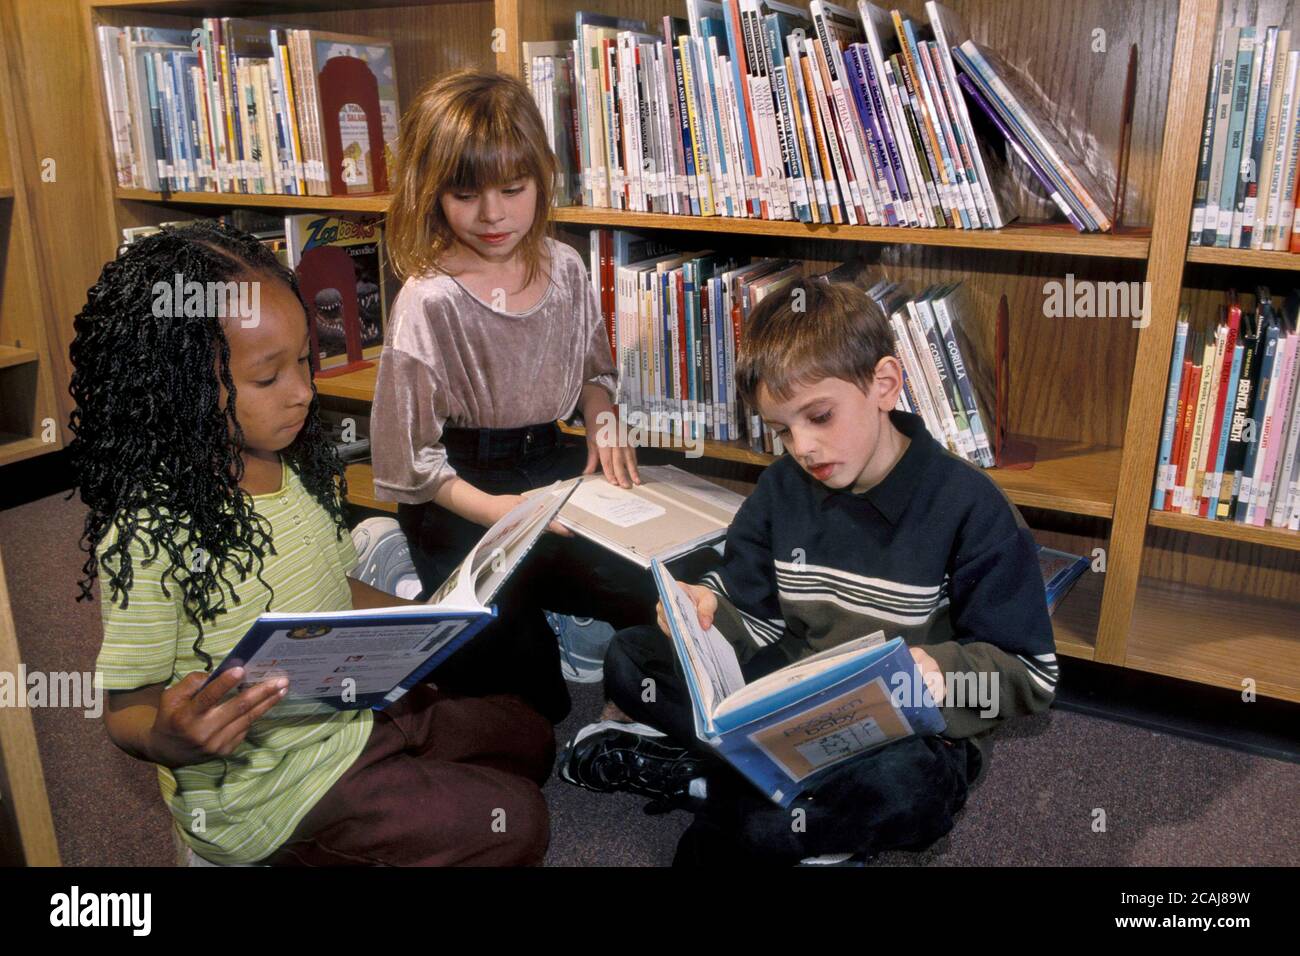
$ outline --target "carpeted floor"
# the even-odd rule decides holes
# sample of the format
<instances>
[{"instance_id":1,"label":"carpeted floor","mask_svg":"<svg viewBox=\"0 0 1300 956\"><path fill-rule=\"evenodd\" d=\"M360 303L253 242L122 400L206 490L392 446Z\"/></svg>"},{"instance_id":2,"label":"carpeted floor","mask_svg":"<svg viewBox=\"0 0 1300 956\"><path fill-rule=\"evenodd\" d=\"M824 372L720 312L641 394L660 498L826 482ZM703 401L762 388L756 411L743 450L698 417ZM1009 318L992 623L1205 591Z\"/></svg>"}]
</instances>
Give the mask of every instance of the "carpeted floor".
<instances>
[{"instance_id":1,"label":"carpeted floor","mask_svg":"<svg viewBox=\"0 0 1300 956\"><path fill-rule=\"evenodd\" d=\"M1300 865L1300 824L1297 819L1300 765L1250 755L1058 709L999 730L988 749L990 764L950 835L922 853L890 853L879 858L883 865ZM69 865L170 865L174 855L154 769L121 753L108 740L101 721L67 709L41 709L34 717L62 859ZM57 495L0 512L0 541L23 659L30 670L92 671L100 637L98 603L74 601L82 556L76 548L83 513L79 502ZM686 815L645 816L636 797L583 792L552 779L545 791L552 813L552 842L546 863L559 866L666 865L671 861L676 839L688 822ZM572 685L575 712L558 731L562 738L595 715L600 707L599 685Z\"/></svg>"}]
</instances>

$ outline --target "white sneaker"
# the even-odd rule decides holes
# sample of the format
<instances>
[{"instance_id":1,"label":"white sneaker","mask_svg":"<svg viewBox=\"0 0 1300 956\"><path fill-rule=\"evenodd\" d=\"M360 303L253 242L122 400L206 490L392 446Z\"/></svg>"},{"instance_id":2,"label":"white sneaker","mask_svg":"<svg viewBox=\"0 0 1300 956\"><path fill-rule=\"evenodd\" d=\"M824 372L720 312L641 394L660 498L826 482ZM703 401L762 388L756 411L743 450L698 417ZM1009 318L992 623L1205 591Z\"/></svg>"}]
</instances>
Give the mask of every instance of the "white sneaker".
<instances>
[{"instance_id":1,"label":"white sneaker","mask_svg":"<svg viewBox=\"0 0 1300 956\"><path fill-rule=\"evenodd\" d=\"M408 599L416 597L421 589L418 574L411 559L408 542L395 519L386 517L373 517L365 520L352 529L352 539L359 556L359 563L351 576L384 592Z\"/></svg>"}]
</instances>

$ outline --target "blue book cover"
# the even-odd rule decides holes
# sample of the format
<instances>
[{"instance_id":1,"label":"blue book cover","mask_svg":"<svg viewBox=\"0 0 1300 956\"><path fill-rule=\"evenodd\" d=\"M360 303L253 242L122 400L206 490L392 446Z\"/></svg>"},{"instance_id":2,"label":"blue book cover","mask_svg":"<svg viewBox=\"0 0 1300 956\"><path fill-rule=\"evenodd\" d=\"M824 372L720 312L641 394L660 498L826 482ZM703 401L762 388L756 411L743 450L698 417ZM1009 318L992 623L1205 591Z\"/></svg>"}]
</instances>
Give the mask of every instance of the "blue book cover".
<instances>
[{"instance_id":1,"label":"blue book cover","mask_svg":"<svg viewBox=\"0 0 1300 956\"><path fill-rule=\"evenodd\" d=\"M245 669L238 691L267 680L288 678L288 694L275 706L276 714L321 714L350 709L382 709L399 699L497 616L490 603L578 486L577 480L525 499L488 529L459 566L426 604L408 604L384 608L311 613L273 612L260 615L204 685L237 666Z\"/></svg>"},{"instance_id":2,"label":"blue book cover","mask_svg":"<svg viewBox=\"0 0 1300 956\"><path fill-rule=\"evenodd\" d=\"M824 772L851 758L906 737L941 733L947 725L926 689L914 660L902 638L885 641L883 631L813 655L746 685L733 649L716 629L702 630L691 599L657 560L651 565L690 696L696 735L779 806L787 807Z\"/></svg>"},{"instance_id":3,"label":"blue book cover","mask_svg":"<svg viewBox=\"0 0 1300 956\"><path fill-rule=\"evenodd\" d=\"M1152 509L1159 511L1163 510L1166 492L1164 486L1165 473L1170 463L1177 411L1178 395L1181 384L1182 368L1188 332L1188 321L1183 317L1177 324L1177 330L1167 392L1160 447L1156 486L1153 495Z\"/></svg>"}]
</instances>

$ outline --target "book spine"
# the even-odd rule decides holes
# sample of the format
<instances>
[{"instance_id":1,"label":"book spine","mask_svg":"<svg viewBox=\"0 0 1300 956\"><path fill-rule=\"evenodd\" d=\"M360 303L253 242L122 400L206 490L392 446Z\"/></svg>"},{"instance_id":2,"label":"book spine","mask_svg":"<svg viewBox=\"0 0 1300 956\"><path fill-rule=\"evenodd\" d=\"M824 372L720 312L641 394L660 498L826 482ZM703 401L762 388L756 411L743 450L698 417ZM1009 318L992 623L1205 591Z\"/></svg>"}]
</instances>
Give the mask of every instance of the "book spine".
<instances>
[{"instance_id":1,"label":"book spine","mask_svg":"<svg viewBox=\"0 0 1300 956\"><path fill-rule=\"evenodd\" d=\"M1205 506L1206 488L1212 460L1212 441L1217 438L1217 424L1214 418L1221 380L1226 371L1230 353L1225 353L1226 327L1221 324L1216 328L1211 358L1205 372L1209 385L1206 394L1206 402L1201 440L1192 483L1192 499L1190 505L1192 514L1200 514Z\"/></svg>"},{"instance_id":2,"label":"book spine","mask_svg":"<svg viewBox=\"0 0 1300 956\"><path fill-rule=\"evenodd\" d=\"M1277 352L1278 327L1274 324L1269 326L1266 336L1261 325L1263 359L1256 387L1250 420L1251 439L1247 441L1238 493L1234 505L1233 519L1240 524L1246 521L1254 491L1254 482L1259 451L1264 431L1264 421Z\"/></svg>"},{"instance_id":3,"label":"book spine","mask_svg":"<svg viewBox=\"0 0 1300 956\"><path fill-rule=\"evenodd\" d=\"M1276 366L1280 371L1274 376L1272 390L1266 412L1263 439L1260 451L1261 464L1247 521L1257 526L1262 526L1271 504L1281 428L1291 401L1291 381L1295 366L1297 336L1295 332L1279 337Z\"/></svg>"},{"instance_id":4,"label":"book spine","mask_svg":"<svg viewBox=\"0 0 1300 956\"><path fill-rule=\"evenodd\" d=\"M1218 99L1220 72L1218 66L1223 36L1221 32L1206 97L1201 147L1194 190L1192 219L1189 240L1191 245L1201 245L1205 219L1214 140L1215 122Z\"/></svg>"},{"instance_id":5,"label":"book spine","mask_svg":"<svg viewBox=\"0 0 1300 956\"><path fill-rule=\"evenodd\" d=\"M1252 69L1254 64L1254 27L1242 28L1238 48L1231 114L1229 120L1229 136L1225 153L1223 183L1219 205L1219 218L1215 242L1218 247L1230 246L1237 183L1239 178L1246 114L1253 89L1251 82Z\"/></svg>"},{"instance_id":6,"label":"book spine","mask_svg":"<svg viewBox=\"0 0 1300 956\"><path fill-rule=\"evenodd\" d=\"M1244 348L1240 371L1235 390L1232 396L1232 414L1229 429L1228 449L1224 458L1223 472L1216 518L1227 519L1232 516L1234 502L1239 492L1242 468L1245 456L1247 435L1246 426L1262 358L1257 336L1243 337L1239 338Z\"/></svg>"},{"instance_id":7,"label":"book spine","mask_svg":"<svg viewBox=\"0 0 1300 956\"><path fill-rule=\"evenodd\" d=\"M1252 64L1252 80L1243 132L1242 154L1239 171L1230 247L1241 248L1246 220L1246 205L1250 206L1250 224L1253 232L1254 199L1257 195L1259 164L1262 154L1267 118L1267 108L1272 70L1272 59L1276 46L1276 28L1270 27L1256 44Z\"/></svg>"},{"instance_id":8,"label":"book spine","mask_svg":"<svg viewBox=\"0 0 1300 956\"><path fill-rule=\"evenodd\" d=\"M1209 445L1206 457L1204 491L1200 502L1199 513L1201 517L1210 517L1211 499L1216 503L1221 482L1221 470L1218 464L1220 457L1220 435L1225 432L1224 423L1231 418L1228 400L1232 386L1232 366L1234 362L1240 318L1240 307L1234 302L1229 306L1227 323L1223 327L1223 340L1220 350L1219 378L1213 396L1213 414L1211 418Z\"/></svg>"},{"instance_id":9,"label":"book spine","mask_svg":"<svg viewBox=\"0 0 1300 956\"><path fill-rule=\"evenodd\" d=\"M1294 364L1288 413L1289 419L1285 430L1286 438L1284 448L1280 450L1280 464L1275 478L1276 488L1275 501L1269 523L1276 527L1284 527L1290 510L1293 493L1291 475L1295 470L1298 446L1300 446L1300 356Z\"/></svg>"},{"instance_id":10,"label":"book spine","mask_svg":"<svg viewBox=\"0 0 1300 956\"><path fill-rule=\"evenodd\" d=\"M1248 208L1253 203L1242 229L1242 248L1262 249L1268 222L1270 196L1275 195L1276 171L1280 144L1285 138L1285 125L1280 120L1283 100L1290 101L1289 88L1283 93L1286 80L1290 31L1282 30L1277 35L1269 83L1269 97L1266 104L1261 95L1260 108L1263 112L1264 131L1261 151L1256 168L1257 175L1253 195L1248 191Z\"/></svg>"},{"instance_id":11,"label":"book spine","mask_svg":"<svg viewBox=\"0 0 1300 956\"><path fill-rule=\"evenodd\" d=\"M1177 324L1173 356L1171 361L1169 381L1167 389L1156 480L1152 504L1154 510L1164 510L1165 496L1171 485L1170 464L1183 359L1188 331L1188 320L1181 316Z\"/></svg>"},{"instance_id":12,"label":"book spine","mask_svg":"<svg viewBox=\"0 0 1300 956\"><path fill-rule=\"evenodd\" d=\"M1196 381L1200 369L1195 363L1193 357L1196 353L1196 341L1194 337L1189 340L1181 378L1179 402L1173 451L1171 458L1172 484L1165 502L1165 510L1170 512L1181 511L1182 499L1182 481L1185 471L1187 436L1190 426L1190 420Z\"/></svg>"}]
</instances>

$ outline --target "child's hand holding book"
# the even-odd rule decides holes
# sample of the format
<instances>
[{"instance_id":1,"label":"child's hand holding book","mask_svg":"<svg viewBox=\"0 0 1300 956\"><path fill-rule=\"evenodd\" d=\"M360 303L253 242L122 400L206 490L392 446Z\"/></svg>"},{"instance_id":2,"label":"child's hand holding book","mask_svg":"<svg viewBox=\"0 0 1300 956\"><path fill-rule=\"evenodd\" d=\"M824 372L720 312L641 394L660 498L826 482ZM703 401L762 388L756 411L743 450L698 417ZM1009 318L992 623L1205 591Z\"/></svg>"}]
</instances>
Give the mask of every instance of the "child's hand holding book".
<instances>
[{"instance_id":1,"label":"child's hand holding book","mask_svg":"<svg viewBox=\"0 0 1300 956\"><path fill-rule=\"evenodd\" d=\"M701 629L706 631L713 625L713 618L717 610L717 598L713 591L703 586L677 582L690 598L695 607ZM658 626L664 634L671 637L671 631L665 613L662 601L656 605L656 617Z\"/></svg>"}]
</instances>

